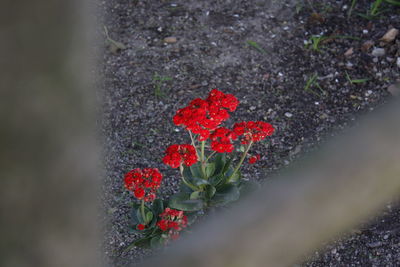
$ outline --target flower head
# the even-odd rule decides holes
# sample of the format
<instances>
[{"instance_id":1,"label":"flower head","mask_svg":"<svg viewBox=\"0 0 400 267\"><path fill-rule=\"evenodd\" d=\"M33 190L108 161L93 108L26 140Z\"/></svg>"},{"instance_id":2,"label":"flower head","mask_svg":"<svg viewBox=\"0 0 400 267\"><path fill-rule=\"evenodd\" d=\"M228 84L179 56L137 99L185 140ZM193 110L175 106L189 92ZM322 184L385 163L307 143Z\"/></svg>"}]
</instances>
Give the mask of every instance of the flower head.
<instances>
[{"instance_id":1,"label":"flower head","mask_svg":"<svg viewBox=\"0 0 400 267\"><path fill-rule=\"evenodd\" d=\"M222 127L216 129L213 133L210 138L211 140L211 149L217 152L222 153L228 152L229 153L233 151L234 147L231 141L237 139L237 135L232 131L229 129Z\"/></svg>"},{"instance_id":2,"label":"flower head","mask_svg":"<svg viewBox=\"0 0 400 267\"><path fill-rule=\"evenodd\" d=\"M147 168L143 169L136 168L126 173L124 178L125 188L132 192L137 199L147 201L145 202L150 202L154 200L156 196L156 192L160 186L162 179L162 175L157 168Z\"/></svg>"},{"instance_id":3,"label":"flower head","mask_svg":"<svg viewBox=\"0 0 400 267\"><path fill-rule=\"evenodd\" d=\"M178 145L179 144L175 144L168 147L165 152L166 154L163 159L164 163L171 166L172 168L176 168L180 166L181 164L185 164L186 166L190 166L197 162L198 158L197 157L196 150L194 146L188 144L184 144Z\"/></svg>"},{"instance_id":4,"label":"flower head","mask_svg":"<svg viewBox=\"0 0 400 267\"><path fill-rule=\"evenodd\" d=\"M257 155L251 156L249 159L249 163L252 164L253 164L260 160L260 156L258 153Z\"/></svg>"},{"instance_id":5,"label":"flower head","mask_svg":"<svg viewBox=\"0 0 400 267\"><path fill-rule=\"evenodd\" d=\"M274 128L271 124L261 121L247 121L249 122L244 122L236 123L234 126L233 130L235 134L239 136L244 136L240 139L242 144L247 144L251 142L256 142L260 141L273 134L275 129Z\"/></svg>"},{"instance_id":6,"label":"flower head","mask_svg":"<svg viewBox=\"0 0 400 267\"><path fill-rule=\"evenodd\" d=\"M193 133L199 135L198 139L201 141L207 140L210 136L211 132L215 130L221 123L229 118L229 111L231 112L235 111L239 103L239 102L235 96L231 94L225 94L217 89L213 89L205 100L197 98L190 102L188 106L178 110L173 118L173 122L178 126L182 126Z\"/></svg>"},{"instance_id":7,"label":"flower head","mask_svg":"<svg viewBox=\"0 0 400 267\"><path fill-rule=\"evenodd\" d=\"M157 222L157 226L164 232L167 232L168 236L172 239L176 239L179 237L179 233L183 228L187 227L187 216L183 214L185 213L182 211L176 210L174 209L166 208L163 213L159 215L161 219Z\"/></svg>"}]
</instances>

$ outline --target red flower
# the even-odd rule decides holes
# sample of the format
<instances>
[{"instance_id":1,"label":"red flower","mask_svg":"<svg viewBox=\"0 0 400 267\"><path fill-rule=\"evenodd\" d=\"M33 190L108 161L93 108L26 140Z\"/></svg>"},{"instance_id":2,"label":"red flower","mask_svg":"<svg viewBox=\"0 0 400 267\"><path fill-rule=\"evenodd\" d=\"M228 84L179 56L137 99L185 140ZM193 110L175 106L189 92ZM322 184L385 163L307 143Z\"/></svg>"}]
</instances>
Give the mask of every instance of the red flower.
<instances>
[{"instance_id":1,"label":"red flower","mask_svg":"<svg viewBox=\"0 0 400 267\"><path fill-rule=\"evenodd\" d=\"M146 168L142 170L138 168L136 168L125 174L124 181L126 190L132 191L135 197L140 200L142 199L147 202L150 202L154 200L156 196L155 192L157 191L161 184L162 176L158 169L154 168Z\"/></svg>"},{"instance_id":2,"label":"red flower","mask_svg":"<svg viewBox=\"0 0 400 267\"><path fill-rule=\"evenodd\" d=\"M260 161L260 155L256 154L258 155L255 155L249 158L249 163L252 164L256 163L259 159Z\"/></svg>"},{"instance_id":3,"label":"red flower","mask_svg":"<svg viewBox=\"0 0 400 267\"><path fill-rule=\"evenodd\" d=\"M190 166L196 163L198 159L197 156L195 147L191 145L187 144L184 144L180 145L176 144L168 147L165 152L166 154L163 159L163 161L166 165L170 165L172 168L176 168L180 166L183 162L186 166Z\"/></svg>"},{"instance_id":4,"label":"red flower","mask_svg":"<svg viewBox=\"0 0 400 267\"><path fill-rule=\"evenodd\" d=\"M168 208L166 208L163 213L159 215L161 219L157 222L157 225L162 231L167 232L169 237L174 240L178 238L179 237L179 233L183 228L187 227L187 216L185 216L183 211L176 210Z\"/></svg>"},{"instance_id":5,"label":"red flower","mask_svg":"<svg viewBox=\"0 0 400 267\"><path fill-rule=\"evenodd\" d=\"M265 122L259 121L253 122L255 121L249 121L247 122L235 123L233 130L235 134L239 136L244 136L240 139L242 144L247 144L251 142L256 142L260 141L273 134L275 130L271 124Z\"/></svg>"},{"instance_id":6,"label":"red flower","mask_svg":"<svg viewBox=\"0 0 400 267\"><path fill-rule=\"evenodd\" d=\"M137 229L142 231L143 230L145 229L145 225L141 224L138 224L137 227Z\"/></svg>"},{"instance_id":7,"label":"red flower","mask_svg":"<svg viewBox=\"0 0 400 267\"><path fill-rule=\"evenodd\" d=\"M234 147L231 141L231 140L235 140L237 139L237 135L232 131L226 128L222 127L216 129L213 133L210 138L212 140L211 145L211 149L217 152L222 153L228 152L229 153L233 151Z\"/></svg>"},{"instance_id":8,"label":"red flower","mask_svg":"<svg viewBox=\"0 0 400 267\"><path fill-rule=\"evenodd\" d=\"M221 123L229 118L228 110L232 112L236 109L239 103L236 97L231 94L226 94L214 88L209 94L206 100L197 98L190 102L188 106L178 110L173 118L173 122L178 126L182 125L184 127L195 134L199 135L198 139L201 141L206 141L209 137L211 132L217 128Z\"/></svg>"}]
</instances>

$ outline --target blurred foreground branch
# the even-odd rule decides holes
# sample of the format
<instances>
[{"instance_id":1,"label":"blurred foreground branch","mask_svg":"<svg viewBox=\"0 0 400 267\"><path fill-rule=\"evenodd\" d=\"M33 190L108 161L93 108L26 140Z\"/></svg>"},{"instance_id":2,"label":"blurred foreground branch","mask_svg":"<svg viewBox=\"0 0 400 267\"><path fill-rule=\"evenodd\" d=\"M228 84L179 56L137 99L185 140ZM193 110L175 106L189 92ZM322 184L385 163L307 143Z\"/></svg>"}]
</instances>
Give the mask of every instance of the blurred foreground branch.
<instances>
[{"instance_id":1,"label":"blurred foreground branch","mask_svg":"<svg viewBox=\"0 0 400 267\"><path fill-rule=\"evenodd\" d=\"M95 121L92 102L93 94L88 82L88 64L87 49L89 44L86 20L89 16L84 5L85 1L42 0L38 1L16 1L2 0L0 4L0 128L0 230L1 234L0 247L0 266L97 266L95 252L98 246L96 227L96 170L96 154L93 126Z\"/></svg>"},{"instance_id":2,"label":"blurred foreground branch","mask_svg":"<svg viewBox=\"0 0 400 267\"><path fill-rule=\"evenodd\" d=\"M227 266L231 267L256 266L288 266L301 259L301 257L315 249L323 242L348 229L375 212L400 192L400 104L396 102L375 113L366 119L348 135L330 143L314 155L301 163L301 167L288 172L281 177L269 180L258 194L242 202L224 214L220 214L204 224L171 249L163 257L146 263L146 266L182 266Z\"/></svg>"}]
</instances>

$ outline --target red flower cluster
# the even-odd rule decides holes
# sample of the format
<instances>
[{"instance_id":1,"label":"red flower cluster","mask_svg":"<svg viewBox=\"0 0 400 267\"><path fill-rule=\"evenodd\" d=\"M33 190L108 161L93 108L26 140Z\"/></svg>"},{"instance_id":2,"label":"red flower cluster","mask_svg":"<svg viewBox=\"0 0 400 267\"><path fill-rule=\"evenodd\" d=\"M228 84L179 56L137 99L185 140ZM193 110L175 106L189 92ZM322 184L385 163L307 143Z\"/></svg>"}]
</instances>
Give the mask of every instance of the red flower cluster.
<instances>
[{"instance_id":1,"label":"red flower cluster","mask_svg":"<svg viewBox=\"0 0 400 267\"><path fill-rule=\"evenodd\" d=\"M260 161L260 156L258 153L257 155L251 156L249 159L249 163L252 164L256 163L259 159Z\"/></svg>"},{"instance_id":2,"label":"red flower cluster","mask_svg":"<svg viewBox=\"0 0 400 267\"><path fill-rule=\"evenodd\" d=\"M166 208L163 213L160 214L161 219L157 222L157 226L163 231L168 231L168 234L170 238L174 240L178 238L179 236L179 232L184 228L187 226L187 216L183 214L185 213L182 211L176 210L174 209Z\"/></svg>"},{"instance_id":3,"label":"red flower cluster","mask_svg":"<svg viewBox=\"0 0 400 267\"><path fill-rule=\"evenodd\" d=\"M147 202L150 202L154 200L156 196L156 190L160 187L162 179L162 175L157 168L146 168L142 170L138 168L132 170L126 174L124 180L126 189L127 189L133 192L135 197L140 200L142 199Z\"/></svg>"},{"instance_id":4,"label":"red flower cluster","mask_svg":"<svg viewBox=\"0 0 400 267\"><path fill-rule=\"evenodd\" d=\"M247 144L251 142L257 142L264 139L268 136L270 136L274 133L274 129L275 130L271 124L265 122L259 121L253 122L255 121L247 121L249 122L245 122L237 123L235 124L233 130L235 134L239 136L243 135L244 136L240 139L242 144Z\"/></svg>"},{"instance_id":5,"label":"red flower cluster","mask_svg":"<svg viewBox=\"0 0 400 267\"><path fill-rule=\"evenodd\" d=\"M208 139L211 131L215 130L221 123L229 118L228 110L231 112L235 111L239 103L239 102L235 96L231 94L226 94L214 88L209 94L206 100L197 98L190 102L188 106L177 111L173 119L174 124L178 126L183 125L188 130L195 134L199 134L199 140L204 141Z\"/></svg>"},{"instance_id":6,"label":"red flower cluster","mask_svg":"<svg viewBox=\"0 0 400 267\"><path fill-rule=\"evenodd\" d=\"M190 166L197 162L198 158L197 157L196 150L194 146L187 144L177 145L179 144L175 144L168 147L165 152L166 154L163 159L164 163L171 166L172 168L176 168L180 166L183 162L186 166Z\"/></svg>"},{"instance_id":7,"label":"red flower cluster","mask_svg":"<svg viewBox=\"0 0 400 267\"><path fill-rule=\"evenodd\" d=\"M229 153L233 151L234 147L231 141L232 140L236 140L237 136L234 132L229 129L223 127L219 127L221 128L218 128L212 133L210 137L211 141L211 149L217 152L222 153L228 152Z\"/></svg>"}]
</instances>

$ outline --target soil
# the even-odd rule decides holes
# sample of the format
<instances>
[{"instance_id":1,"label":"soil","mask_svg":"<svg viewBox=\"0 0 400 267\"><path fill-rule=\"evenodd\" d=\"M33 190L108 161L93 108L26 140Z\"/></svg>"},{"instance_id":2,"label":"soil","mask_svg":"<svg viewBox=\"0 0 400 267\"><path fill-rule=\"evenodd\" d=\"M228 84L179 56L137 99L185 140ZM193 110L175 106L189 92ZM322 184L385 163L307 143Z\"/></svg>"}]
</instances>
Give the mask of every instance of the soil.
<instances>
[{"instance_id":1,"label":"soil","mask_svg":"<svg viewBox=\"0 0 400 267\"><path fill-rule=\"evenodd\" d=\"M179 0L174 1L108 0L97 3L103 14L101 21L108 30L109 39L105 38L105 46L101 69L102 77L103 111L102 130L104 135L105 173L102 197L105 227L104 260L115 267L138 262L151 252L140 249L124 250L137 236L129 232L129 204L134 200L123 187L122 176L132 168L157 167L164 175L161 197L167 198L178 189L178 172L162 164L161 160L165 148L170 144L188 142L189 136L171 122L173 114L195 97L205 97L213 87L235 95L240 101L239 109L231 117L236 120L264 120L274 125L277 131L269 141L253 148L263 156L259 162L243 170L245 178L263 180L280 170L305 153L315 149L325 140L344 131L353 125L361 114L368 113L381 106L396 93L396 87L387 88L398 82L400 63L400 38L385 44L378 40L392 27L400 29L399 9L391 8L379 16L367 19L356 13L367 13L371 1L359 0L349 17L350 1L282 1L238 0L215 1ZM330 244L301 265L318 266L398 266L400 259L400 209L390 207L382 215L356 232Z\"/></svg>"}]
</instances>

